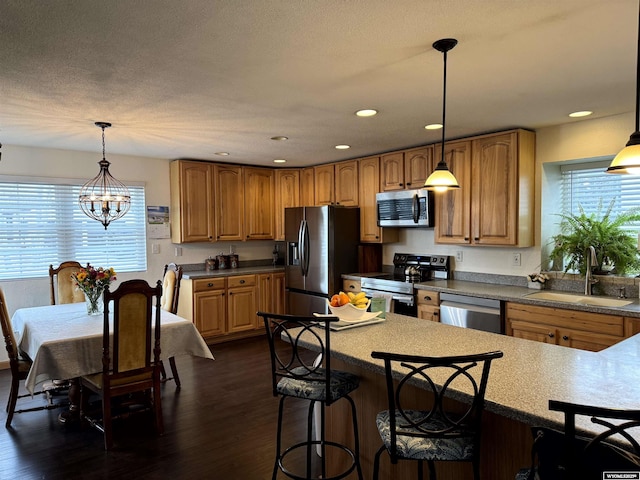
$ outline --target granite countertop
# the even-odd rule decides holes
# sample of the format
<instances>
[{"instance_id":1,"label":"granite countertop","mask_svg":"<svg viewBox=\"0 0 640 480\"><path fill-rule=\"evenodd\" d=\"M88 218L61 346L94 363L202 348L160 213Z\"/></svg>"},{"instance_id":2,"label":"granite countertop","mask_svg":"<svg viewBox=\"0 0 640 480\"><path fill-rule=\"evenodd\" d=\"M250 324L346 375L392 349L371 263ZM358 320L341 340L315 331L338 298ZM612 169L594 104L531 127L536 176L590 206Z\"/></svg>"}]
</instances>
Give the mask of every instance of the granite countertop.
<instances>
[{"instance_id":1,"label":"granite countertop","mask_svg":"<svg viewBox=\"0 0 640 480\"><path fill-rule=\"evenodd\" d=\"M230 269L225 269L208 271L204 270L186 271L182 274L184 279L196 279L235 276L238 275L248 275L257 273L280 272L284 272L284 266L278 265L274 266L270 265L271 266L258 266L242 267Z\"/></svg>"},{"instance_id":2,"label":"granite countertop","mask_svg":"<svg viewBox=\"0 0 640 480\"><path fill-rule=\"evenodd\" d=\"M583 311L613 315L619 315L640 318L640 299L636 297L630 297L626 299L630 304L619 307L613 307L590 305L578 303L537 299L527 296L535 293L544 292L583 296L579 293L554 290L535 290L519 286L458 280L435 280L427 282L414 284L415 289L429 290L433 291L506 301L527 304ZM383 275L383 273L355 274L342 275L344 279L353 280L359 280L365 277L373 277ZM619 300L615 297L601 296L594 296L594 298L612 299Z\"/></svg>"},{"instance_id":3,"label":"granite countertop","mask_svg":"<svg viewBox=\"0 0 640 480\"><path fill-rule=\"evenodd\" d=\"M637 409L640 396L640 372L638 368L640 353L640 334L599 352L586 351L437 323L387 312L384 322L331 333L331 356L384 375L383 362L371 358L371 351L387 351L418 355L442 356L478 353L499 350L504 353L504 357L496 360L492 364L486 395L486 409L492 412L531 425L563 426L562 413L549 411L547 402L552 399L570 402L626 409ZM591 432L595 429L589 422L578 426ZM307 347L314 349L312 344L307 343Z\"/></svg>"}]
</instances>

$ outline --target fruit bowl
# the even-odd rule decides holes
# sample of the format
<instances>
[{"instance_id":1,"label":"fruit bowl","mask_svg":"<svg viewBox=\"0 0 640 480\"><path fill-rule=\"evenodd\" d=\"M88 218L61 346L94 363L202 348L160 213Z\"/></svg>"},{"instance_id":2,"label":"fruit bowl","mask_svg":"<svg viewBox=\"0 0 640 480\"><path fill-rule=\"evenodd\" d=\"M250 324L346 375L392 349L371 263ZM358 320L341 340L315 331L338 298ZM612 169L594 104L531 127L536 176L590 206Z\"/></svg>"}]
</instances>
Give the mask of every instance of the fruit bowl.
<instances>
[{"instance_id":1,"label":"fruit bowl","mask_svg":"<svg viewBox=\"0 0 640 480\"><path fill-rule=\"evenodd\" d=\"M364 306L364 308L359 308L354 305L350 303L337 307L331 306L329 302L327 301L330 310L332 314L342 319L347 320L356 320L360 319L370 312L366 312L370 305L370 299Z\"/></svg>"}]
</instances>

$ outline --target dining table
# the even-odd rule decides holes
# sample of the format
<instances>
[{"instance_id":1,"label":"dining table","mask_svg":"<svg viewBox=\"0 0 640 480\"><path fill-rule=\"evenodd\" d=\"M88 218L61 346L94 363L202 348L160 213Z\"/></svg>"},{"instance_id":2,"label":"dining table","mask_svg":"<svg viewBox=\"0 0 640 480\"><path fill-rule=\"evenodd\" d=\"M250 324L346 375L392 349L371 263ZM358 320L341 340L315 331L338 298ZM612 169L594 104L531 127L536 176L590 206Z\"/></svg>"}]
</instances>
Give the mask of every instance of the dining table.
<instances>
[{"instance_id":1,"label":"dining table","mask_svg":"<svg viewBox=\"0 0 640 480\"><path fill-rule=\"evenodd\" d=\"M49 380L73 380L85 375L102 372L102 355L104 315L88 315L85 303L63 304L22 308L15 311L11 320L19 350L28 356L33 362L25 381L25 388L33 394L39 384ZM165 360L182 355L189 355L211 359L215 359L208 346L192 322L167 311L161 309L161 350L160 359ZM70 392L70 410L77 408L74 397L75 393ZM112 311L110 321L112 330ZM154 311L151 318L155 318Z\"/></svg>"}]
</instances>

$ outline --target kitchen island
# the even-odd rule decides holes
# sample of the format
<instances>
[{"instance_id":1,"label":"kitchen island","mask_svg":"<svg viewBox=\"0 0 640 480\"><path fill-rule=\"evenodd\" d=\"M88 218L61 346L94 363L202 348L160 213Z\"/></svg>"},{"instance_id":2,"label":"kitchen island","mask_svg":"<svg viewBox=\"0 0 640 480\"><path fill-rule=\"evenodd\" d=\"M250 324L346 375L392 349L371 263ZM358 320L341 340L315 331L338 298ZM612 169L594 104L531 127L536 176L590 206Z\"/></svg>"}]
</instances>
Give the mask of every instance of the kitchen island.
<instances>
[{"instance_id":1,"label":"kitchen island","mask_svg":"<svg viewBox=\"0 0 640 480\"><path fill-rule=\"evenodd\" d=\"M548 411L548 401L552 399L617 408L640 408L640 372L638 358L640 354L640 336L635 336L600 352L590 352L463 328L387 313L386 322L332 333L331 338L332 367L357 373L361 378L360 387L352 394L357 406L361 445L361 458L365 478L371 478L373 458L381 443L375 424L376 413L387 408L383 364L371 358L371 352L377 350L419 355L443 356L468 354L499 350L504 353L504 357L493 362L486 394L486 407L483 425L481 472L483 478L494 480L512 480L518 469L530 463L531 434L530 426L543 425L561 428L563 423L562 413ZM329 409L328 437L350 444L347 409L339 403ZM388 455L383 454L381 464L381 479L415 478L414 462L401 462L395 466L390 466ZM441 462L436 465L439 480L462 480L472 477L471 464ZM452 404L467 397L467 392L455 392ZM579 427L590 430L594 427L582 422ZM420 389L416 388L416 396L421 395Z\"/></svg>"}]
</instances>

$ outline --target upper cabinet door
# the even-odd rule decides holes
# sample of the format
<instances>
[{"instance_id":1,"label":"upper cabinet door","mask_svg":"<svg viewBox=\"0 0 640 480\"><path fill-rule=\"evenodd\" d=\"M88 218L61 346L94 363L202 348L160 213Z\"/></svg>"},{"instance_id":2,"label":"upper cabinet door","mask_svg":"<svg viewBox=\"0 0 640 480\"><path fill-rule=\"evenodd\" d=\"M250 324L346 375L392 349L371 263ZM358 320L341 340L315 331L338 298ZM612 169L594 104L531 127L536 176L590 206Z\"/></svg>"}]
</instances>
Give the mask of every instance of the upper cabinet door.
<instances>
[{"instance_id":1,"label":"upper cabinet door","mask_svg":"<svg viewBox=\"0 0 640 480\"><path fill-rule=\"evenodd\" d=\"M314 167L308 167L301 170L300 183L300 206L315 206L315 174Z\"/></svg>"},{"instance_id":2,"label":"upper cabinet door","mask_svg":"<svg viewBox=\"0 0 640 480\"><path fill-rule=\"evenodd\" d=\"M445 143L445 161L449 169L458 181L461 188L440 193L435 193L436 214L435 233L435 239L438 243L461 244L470 244L471 179L471 141L461 141ZM441 152L440 147L436 145L435 152Z\"/></svg>"},{"instance_id":3,"label":"upper cabinet door","mask_svg":"<svg viewBox=\"0 0 640 480\"><path fill-rule=\"evenodd\" d=\"M334 182L335 184L334 175L334 164L328 164L314 167L315 187L315 201L317 206L330 205L334 203Z\"/></svg>"},{"instance_id":4,"label":"upper cabinet door","mask_svg":"<svg viewBox=\"0 0 640 480\"><path fill-rule=\"evenodd\" d=\"M300 170L286 169L284 170L276 170L275 175L275 182L276 186L275 197L275 240L285 241L284 215L285 208L300 206Z\"/></svg>"},{"instance_id":5,"label":"upper cabinet door","mask_svg":"<svg viewBox=\"0 0 640 480\"><path fill-rule=\"evenodd\" d=\"M474 164L473 179L473 205L472 216L474 224L473 229L473 240L475 244L496 245L504 245L515 244L517 239L518 171L516 148L517 144L515 134L507 134L482 138L473 141L473 160Z\"/></svg>"},{"instance_id":6,"label":"upper cabinet door","mask_svg":"<svg viewBox=\"0 0 640 480\"><path fill-rule=\"evenodd\" d=\"M405 188L404 179L404 152L397 152L389 154L382 155L380 159L381 179L381 191L387 191L402 190Z\"/></svg>"},{"instance_id":7,"label":"upper cabinet door","mask_svg":"<svg viewBox=\"0 0 640 480\"><path fill-rule=\"evenodd\" d=\"M258 168L244 167L245 194L246 194L245 204L244 225L244 232L246 240L262 240L274 238L275 212L275 178L274 171L270 169Z\"/></svg>"},{"instance_id":8,"label":"upper cabinet door","mask_svg":"<svg viewBox=\"0 0 640 480\"><path fill-rule=\"evenodd\" d=\"M170 164L171 204L170 214L172 227L171 232L172 243L201 242L213 241L214 237L214 227L213 208L214 202L212 172L212 165L202 162L178 160Z\"/></svg>"},{"instance_id":9,"label":"upper cabinet door","mask_svg":"<svg viewBox=\"0 0 640 480\"><path fill-rule=\"evenodd\" d=\"M404 152L404 173L405 187L408 189L415 189L422 188L427 178L433 170L434 166L434 153L433 146L421 147L423 148L409 150Z\"/></svg>"},{"instance_id":10,"label":"upper cabinet door","mask_svg":"<svg viewBox=\"0 0 640 480\"><path fill-rule=\"evenodd\" d=\"M244 207L244 181L242 171L242 167L237 166L216 164L214 168L215 186L215 218L216 238L218 241L229 240L243 240Z\"/></svg>"},{"instance_id":11,"label":"upper cabinet door","mask_svg":"<svg viewBox=\"0 0 640 480\"><path fill-rule=\"evenodd\" d=\"M358 179L358 160L353 160L351 161L335 163L335 203L344 206L359 206Z\"/></svg>"}]
</instances>

